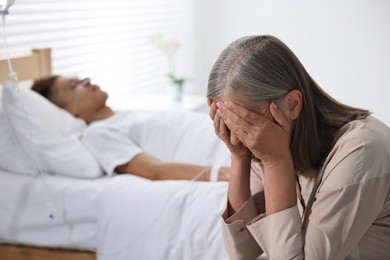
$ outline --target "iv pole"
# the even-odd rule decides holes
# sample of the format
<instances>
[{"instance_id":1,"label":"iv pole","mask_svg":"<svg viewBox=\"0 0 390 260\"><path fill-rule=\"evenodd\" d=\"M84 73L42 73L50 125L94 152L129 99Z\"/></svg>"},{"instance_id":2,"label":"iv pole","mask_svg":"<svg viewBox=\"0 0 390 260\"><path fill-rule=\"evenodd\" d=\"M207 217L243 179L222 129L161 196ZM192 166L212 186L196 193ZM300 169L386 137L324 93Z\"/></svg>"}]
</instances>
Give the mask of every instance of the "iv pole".
<instances>
[{"instance_id":1,"label":"iv pole","mask_svg":"<svg viewBox=\"0 0 390 260\"><path fill-rule=\"evenodd\" d=\"M5 15L8 14L8 10L10 7L10 6L14 4L15 0L0 0L0 13L1 15Z\"/></svg>"}]
</instances>

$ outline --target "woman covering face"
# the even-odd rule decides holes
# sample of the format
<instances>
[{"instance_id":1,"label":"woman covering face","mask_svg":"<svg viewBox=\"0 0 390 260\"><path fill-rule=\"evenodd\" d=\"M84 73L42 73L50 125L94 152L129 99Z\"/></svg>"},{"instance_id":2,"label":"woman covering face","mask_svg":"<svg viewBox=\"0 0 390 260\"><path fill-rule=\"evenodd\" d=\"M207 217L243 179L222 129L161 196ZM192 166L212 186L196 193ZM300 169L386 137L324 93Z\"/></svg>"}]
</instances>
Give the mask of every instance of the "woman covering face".
<instances>
[{"instance_id":1,"label":"woman covering face","mask_svg":"<svg viewBox=\"0 0 390 260\"><path fill-rule=\"evenodd\" d=\"M290 49L278 39L272 36L247 36L234 41L221 53L210 72L207 96L216 134L225 142L232 156L227 208L223 215L223 232L226 246L232 259L255 259L264 252L272 259L379 259L390 259L390 129L364 109L354 108L341 103L332 98L317 85Z\"/></svg>"}]
</instances>

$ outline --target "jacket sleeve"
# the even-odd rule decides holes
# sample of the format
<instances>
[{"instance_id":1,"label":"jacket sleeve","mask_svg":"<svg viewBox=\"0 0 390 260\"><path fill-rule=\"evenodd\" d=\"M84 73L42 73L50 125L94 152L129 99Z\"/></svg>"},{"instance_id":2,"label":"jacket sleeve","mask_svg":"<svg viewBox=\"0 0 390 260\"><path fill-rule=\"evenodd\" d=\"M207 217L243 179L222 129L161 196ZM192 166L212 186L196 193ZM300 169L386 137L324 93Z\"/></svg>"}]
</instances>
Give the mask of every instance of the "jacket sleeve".
<instances>
[{"instance_id":1,"label":"jacket sleeve","mask_svg":"<svg viewBox=\"0 0 390 260\"><path fill-rule=\"evenodd\" d=\"M261 213L264 213L265 208L264 201L264 192L261 175L261 168L259 163L255 161L252 162L251 177L251 190L252 196L236 213L229 217L228 218L226 209L222 216L222 231L225 247L231 259L237 259L250 260L255 259L261 255L263 251L259 246L256 241L247 229L247 223Z\"/></svg>"},{"instance_id":2,"label":"jacket sleeve","mask_svg":"<svg viewBox=\"0 0 390 260\"><path fill-rule=\"evenodd\" d=\"M222 216L226 221L222 221L222 233L224 240L225 247L231 259L253 260L260 256L263 252L263 251L252 236L248 230L246 225L253 217L257 216L257 212L255 206L255 204L252 197L241 207L242 208L229 218L225 218L227 214L226 209Z\"/></svg>"}]
</instances>

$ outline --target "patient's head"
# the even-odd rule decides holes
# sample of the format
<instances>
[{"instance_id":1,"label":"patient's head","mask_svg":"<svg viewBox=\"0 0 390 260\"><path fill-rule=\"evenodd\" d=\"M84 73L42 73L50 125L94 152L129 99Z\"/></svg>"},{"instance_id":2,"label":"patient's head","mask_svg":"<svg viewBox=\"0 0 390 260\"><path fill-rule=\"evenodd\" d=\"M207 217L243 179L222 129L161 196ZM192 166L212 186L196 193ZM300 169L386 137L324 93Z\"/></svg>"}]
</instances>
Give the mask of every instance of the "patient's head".
<instances>
[{"instance_id":1,"label":"patient's head","mask_svg":"<svg viewBox=\"0 0 390 260\"><path fill-rule=\"evenodd\" d=\"M106 92L102 91L98 85L92 84L88 78L84 79L54 75L52 76L44 77L35 81L32 87L32 89L45 97L58 106L68 111L77 117L82 118L88 122L96 120L96 115L107 109L106 102L108 96Z\"/></svg>"}]
</instances>

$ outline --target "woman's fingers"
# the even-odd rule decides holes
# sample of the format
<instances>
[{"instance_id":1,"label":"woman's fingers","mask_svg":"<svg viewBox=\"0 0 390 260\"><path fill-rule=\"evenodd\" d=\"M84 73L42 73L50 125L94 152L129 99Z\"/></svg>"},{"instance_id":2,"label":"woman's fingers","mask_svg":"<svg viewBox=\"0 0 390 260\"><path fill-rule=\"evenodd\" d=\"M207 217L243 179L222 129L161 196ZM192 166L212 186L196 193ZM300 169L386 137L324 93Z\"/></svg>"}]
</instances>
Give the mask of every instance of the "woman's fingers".
<instances>
[{"instance_id":1,"label":"woman's fingers","mask_svg":"<svg viewBox=\"0 0 390 260\"><path fill-rule=\"evenodd\" d=\"M238 137L236 137L238 136L234 134L230 136L230 141L232 145L240 145L238 144L242 143Z\"/></svg>"},{"instance_id":2,"label":"woman's fingers","mask_svg":"<svg viewBox=\"0 0 390 260\"><path fill-rule=\"evenodd\" d=\"M243 118L239 115L235 113L234 109L230 110L231 106L225 106L225 104L221 102L217 103L218 110L217 112L220 117L222 117L225 123L230 130L231 132L236 133L239 129L245 132L248 132L253 125L246 121L245 117Z\"/></svg>"},{"instance_id":3,"label":"woman's fingers","mask_svg":"<svg viewBox=\"0 0 390 260\"><path fill-rule=\"evenodd\" d=\"M221 138L223 141L228 142L230 139L230 131L226 126L223 120L218 116L220 123L220 132Z\"/></svg>"},{"instance_id":4,"label":"woman's fingers","mask_svg":"<svg viewBox=\"0 0 390 260\"><path fill-rule=\"evenodd\" d=\"M216 102L212 102L210 105L210 117L212 118L215 132L217 136L229 146L231 143L231 133L229 129L226 125L224 121L221 117L217 107Z\"/></svg>"},{"instance_id":5,"label":"woman's fingers","mask_svg":"<svg viewBox=\"0 0 390 260\"><path fill-rule=\"evenodd\" d=\"M292 121L283 113L283 109L279 108L274 102L269 105L269 116L256 113L238 105L232 102L218 102L217 105L218 109L216 114L221 117L229 130L231 131L230 142L233 144L240 142L244 144L258 159L267 159L271 160L280 157L279 152L280 154L279 148L283 146L289 147L289 136L290 134Z\"/></svg>"},{"instance_id":6,"label":"woman's fingers","mask_svg":"<svg viewBox=\"0 0 390 260\"><path fill-rule=\"evenodd\" d=\"M210 104L210 116L212 119L216 135L226 144L231 153L240 156L247 156L248 153L250 153L247 147L242 143L238 137L233 134L231 130L227 125L225 121L222 117L222 114L219 108L217 107L216 102L214 102Z\"/></svg>"},{"instance_id":7,"label":"woman's fingers","mask_svg":"<svg viewBox=\"0 0 390 260\"><path fill-rule=\"evenodd\" d=\"M229 130L224 123L222 119L219 115L218 113L215 113L213 120L214 129L217 136L226 143L226 141L229 141L230 137L230 132Z\"/></svg>"},{"instance_id":8,"label":"woman's fingers","mask_svg":"<svg viewBox=\"0 0 390 260\"><path fill-rule=\"evenodd\" d=\"M242 130L242 127L246 129L248 129L252 126L246 122L238 116L226 109L225 109L221 106L219 107L217 111L216 117L220 117L224 126L226 131L228 131L229 135L224 138L228 138L229 143L234 146L247 145L246 142L248 134L248 133Z\"/></svg>"},{"instance_id":9,"label":"woman's fingers","mask_svg":"<svg viewBox=\"0 0 390 260\"><path fill-rule=\"evenodd\" d=\"M210 108L209 115L212 120L214 120L214 119L216 112L217 109L216 102L211 102L209 106L210 106Z\"/></svg>"},{"instance_id":10,"label":"woman's fingers","mask_svg":"<svg viewBox=\"0 0 390 260\"><path fill-rule=\"evenodd\" d=\"M239 122L246 126L253 126L265 121L266 120L263 116L250 110L235 103L230 101L227 101L220 104L225 108L225 109L228 113L227 115L233 114L234 115L238 116L238 118L240 118ZM221 103L219 102L218 101L217 106ZM233 116L232 119L234 118ZM241 129L244 130L246 129Z\"/></svg>"},{"instance_id":11,"label":"woman's fingers","mask_svg":"<svg viewBox=\"0 0 390 260\"><path fill-rule=\"evenodd\" d=\"M215 113L214 112L213 116L210 108L210 116L212 119L214 127L215 133L219 136L220 123L220 119L219 115Z\"/></svg>"}]
</instances>

